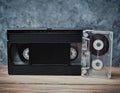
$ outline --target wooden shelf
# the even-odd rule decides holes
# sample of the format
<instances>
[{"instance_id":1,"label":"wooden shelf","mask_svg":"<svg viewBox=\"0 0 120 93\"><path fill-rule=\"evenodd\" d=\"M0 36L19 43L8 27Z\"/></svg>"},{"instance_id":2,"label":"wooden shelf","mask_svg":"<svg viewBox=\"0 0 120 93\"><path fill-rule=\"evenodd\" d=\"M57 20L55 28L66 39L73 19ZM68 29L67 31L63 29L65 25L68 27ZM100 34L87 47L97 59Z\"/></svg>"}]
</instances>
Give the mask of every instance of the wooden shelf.
<instances>
[{"instance_id":1,"label":"wooden shelf","mask_svg":"<svg viewBox=\"0 0 120 93\"><path fill-rule=\"evenodd\" d=\"M58 76L36 75L35 76L31 75L8 75L7 68L7 66L0 66L0 93L27 93L25 92L34 93L120 93L120 68L112 68L112 79L105 79L91 78L87 78L79 76Z\"/></svg>"}]
</instances>

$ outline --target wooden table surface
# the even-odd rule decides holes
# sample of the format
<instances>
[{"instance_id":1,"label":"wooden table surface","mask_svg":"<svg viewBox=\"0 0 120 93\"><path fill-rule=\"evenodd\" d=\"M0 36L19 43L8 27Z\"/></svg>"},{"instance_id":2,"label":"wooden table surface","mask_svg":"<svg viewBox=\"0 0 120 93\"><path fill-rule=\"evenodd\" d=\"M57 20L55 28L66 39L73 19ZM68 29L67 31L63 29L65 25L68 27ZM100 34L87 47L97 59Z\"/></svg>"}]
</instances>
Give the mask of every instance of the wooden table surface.
<instances>
[{"instance_id":1,"label":"wooden table surface","mask_svg":"<svg viewBox=\"0 0 120 93\"><path fill-rule=\"evenodd\" d=\"M0 66L0 93L120 93L120 68L112 68L112 79L105 79L91 78L87 78L79 76L50 76L44 75L46 76L38 75L35 76L31 75L8 75L7 68L7 66Z\"/></svg>"}]
</instances>

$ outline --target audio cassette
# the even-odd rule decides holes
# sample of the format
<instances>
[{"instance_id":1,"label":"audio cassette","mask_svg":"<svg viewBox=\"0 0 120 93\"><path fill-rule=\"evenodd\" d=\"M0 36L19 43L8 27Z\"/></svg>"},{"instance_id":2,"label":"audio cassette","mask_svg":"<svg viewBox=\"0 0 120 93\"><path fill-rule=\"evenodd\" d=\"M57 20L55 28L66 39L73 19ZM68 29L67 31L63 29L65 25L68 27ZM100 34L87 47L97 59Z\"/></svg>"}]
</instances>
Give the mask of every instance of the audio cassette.
<instances>
[{"instance_id":1,"label":"audio cassette","mask_svg":"<svg viewBox=\"0 0 120 93\"><path fill-rule=\"evenodd\" d=\"M82 76L93 77L107 78L111 78L111 72L112 60L112 56L113 40L113 32L109 31L101 31L89 30L85 30L83 31L82 44L81 61L81 74Z\"/></svg>"},{"instance_id":2,"label":"audio cassette","mask_svg":"<svg viewBox=\"0 0 120 93\"><path fill-rule=\"evenodd\" d=\"M12 30L7 30L8 46L8 73L11 75L81 75L81 53L82 35L82 30L62 29L39 29L41 30L35 29L10 29Z\"/></svg>"}]
</instances>

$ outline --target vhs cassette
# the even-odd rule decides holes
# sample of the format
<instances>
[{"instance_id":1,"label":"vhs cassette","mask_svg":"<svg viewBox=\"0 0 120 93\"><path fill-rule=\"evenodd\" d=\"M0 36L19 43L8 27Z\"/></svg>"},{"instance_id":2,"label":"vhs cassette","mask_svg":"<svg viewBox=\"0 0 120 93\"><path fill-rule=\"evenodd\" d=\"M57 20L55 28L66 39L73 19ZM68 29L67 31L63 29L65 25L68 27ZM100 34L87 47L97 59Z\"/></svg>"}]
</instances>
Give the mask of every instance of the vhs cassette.
<instances>
[{"instance_id":1,"label":"vhs cassette","mask_svg":"<svg viewBox=\"0 0 120 93\"><path fill-rule=\"evenodd\" d=\"M24 29L18 29L16 30L9 30L7 31L8 43L8 73L11 75L54 75L81 75L81 52L82 34L82 30L60 29L42 29L38 30L32 29L34 30Z\"/></svg>"}]
</instances>

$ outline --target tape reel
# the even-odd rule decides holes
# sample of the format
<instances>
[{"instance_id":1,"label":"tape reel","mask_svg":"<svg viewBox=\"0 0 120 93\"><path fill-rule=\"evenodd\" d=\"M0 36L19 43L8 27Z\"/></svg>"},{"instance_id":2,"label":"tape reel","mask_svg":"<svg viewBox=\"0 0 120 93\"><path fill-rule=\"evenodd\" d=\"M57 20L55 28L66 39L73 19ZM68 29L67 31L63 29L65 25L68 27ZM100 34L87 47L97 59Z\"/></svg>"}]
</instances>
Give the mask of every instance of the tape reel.
<instances>
[{"instance_id":1,"label":"tape reel","mask_svg":"<svg viewBox=\"0 0 120 93\"><path fill-rule=\"evenodd\" d=\"M22 61L22 62L27 63L29 63L29 45L28 44L25 44L21 45L17 45L17 48L19 56Z\"/></svg>"},{"instance_id":2,"label":"tape reel","mask_svg":"<svg viewBox=\"0 0 120 93\"><path fill-rule=\"evenodd\" d=\"M81 58L81 48L82 46L81 45L83 44L79 43L71 43L70 46L70 65L75 65L73 66L78 65L80 66L81 64L81 60L80 62Z\"/></svg>"},{"instance_id":3,"label":"tape reel","mask_svg":"<svg viewBox=\"0 0 120 93\"><path fill-rule=\"evenodd\" d=\"M27 60L29 60L29 48L25 48L23 51L23 57Z\"/></svg>"},{"instance_id":4,"label":"tape reel","mask_svg":"<svg viewBox=\"0 0 120 93\"><path fill-rule=\"evenodd\" d=\"M71 47L70 50L70 60L75 60L77 58L78 54L78 52L76 48L75 47Z\"/></svg>"},{"instance_id":5,"label":"tape reel","mask_svg":"<svg viewBox=\"0 0 120 93\"><path fill-rule=\"evenodd\" d=\"M103 55L108 51L109 47L109 43L108 38L105 38L107 37L101 34L94 34L94 35L90 37L90 50L93 55L98 55L99 56Z\"/></svg>"},{"instance_id":6,"label":"tape reel","mask_svg":"<svg viewBox=\"0 0 120 93\"><path fill-rule=\"evenodd\" d=\"M103 66L103 64L102 60L98 59L96 59L92 61L92 68L95 70L99 70L97 71L102 70Z\"/></svg>"},{"instance_id":7,"label":"tape reel","mask_svg":"<svg viewBox=\"0 0 120 93\"><path fill-rule=\"evenodd\" d=\"M102 50L104 48L104 44L103 41L98 39L97 41L96 39L93 43L94 50L95 49L98 51Z\"/></svg>"}]
</instances>

